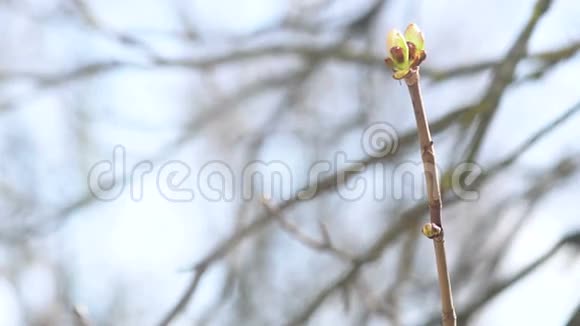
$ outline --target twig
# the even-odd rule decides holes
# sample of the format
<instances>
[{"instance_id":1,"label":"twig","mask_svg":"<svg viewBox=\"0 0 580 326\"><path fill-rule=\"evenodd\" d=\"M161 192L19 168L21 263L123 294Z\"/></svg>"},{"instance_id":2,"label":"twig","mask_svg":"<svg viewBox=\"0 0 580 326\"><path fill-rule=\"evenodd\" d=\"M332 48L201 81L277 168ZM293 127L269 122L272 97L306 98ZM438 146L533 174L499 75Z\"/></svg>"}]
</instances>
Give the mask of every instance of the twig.
<instances>
[{"instance_id":1,"label":"twig","mask_svg":"<svg viewBox=\"0 0 580 326\"><path fill-rule=\"evenodd\" d=\"M574 233L567 236L562 239L546 252L522 269L513 275L503 280L497 282L493 285L487 288L487 290L463 309L462 310L459 315L463 321L467 322L476 311L505 290L532 273L539 267L543 265L547 260L555 255L563 246L568 244L579 247L580 233Z\"/></svg>"},{"instance_id":2,"label":"twig","mask_svg":"<svg viewBox=\"0 0 580 326\"><path fill-rule=\"evenodd\" d=\"M515 240L532 215L534 209L547 197L554 191L558 189L557 185L571 179L578 172L579 164L577 158L578 152L565 158L546 171L539 173L540 177L534 177L535 182L526 190L522 192L511 194L480 215L482 218L474 224L471 231L465 236L469 243L461 248L461 252L458 256L458 264L451 273L455 288L464 287L469 281L475 281L479 290L475 290L476 293L484 293L496 280L492 278ZM519 203L523 201L524 206L523 211L518 213L517 219L511 226L506 226L500 223L498 228L498 222L506 217L506 211L512 208L512 203ZM488 234L495 234L496 236L490 238ZM486 234L482 234L481 230L487 230Z\"/></svg>"},{"instance_id":3,"label":"twig","mask_svg":"<svg viewBox=\"0 0 580 326\"><path fill-rule=\"evenodd\" d=\"M191 299L196 290L199 283L203 275L211 263L211 261L207 261L199 264L195 267L194 275L192 280L186 290L180 298L176 305L172 308L162 320L158 325L162 326L170 325L169 324L187 305Z\"/></svg>"},{"instance_id":4,"label":"twig","mask_svg":"<svg viewBox=\"0 0 580 326\"><path fill-rule=\"evenodd\" d=\"M319 293L306 307L305 309L288 323L284 325L302 325L306 323L322 303L336 290L340 288L343 288L356 278L364 262L360 262L352 266L352 267Z\"/></svg>"},{"instance_id":5,"label":"twig","mask_svg":"<svg viewBox=\"0 0 580 326\"><path fill-rule=\"evenodd\" d=\"M348 44L340 45L334 44L330 46L318 48L306 45L297 45L261 47L237 50L222 54L216 54L212 57L172 58L165 58L146 63L139 63L114 59L89 63L76 67L69 71L49 73L30 71L12 71L8 70L0 71L0 81L15 79L22 79L35 80L40 83L49 83L53 84L65 80L71 76L93 77L122 68L180 68L197 70L211 68L223 64L241 61L245 59L258 59L269 56L298 55L312 59L333 59L345 62L350 62L363 65L382 66L380 57L367 51L362 51L350 48ZM436 81L440 81L480 72L486 69L495 68L501 65L502 61L495 61L491 60L462 66L443 71L438 71L423 67L423 75ZM524 57L529 60L537 60L549 66L561 61L568 59L580 50L580 42L556 49L540 52ZM73 81L80 79L76 77Z\"/></svg>"},{"instance_id":6,"label":"twig","mask_svg":"<svg viewBox=\"0 0 580 326\"><path fill-rule=\"evenodd\" d=\"M127 33L116 31L102 25L98 18L93 13L88 3L84 0L70 0L76 10L77 14L84 24L88 27L117 43L134 47L143 51L149 58L154 59L158 57L154 49L146 43L135 37Z\"/></svg>"},{"instance_id":7,"label":"twig","mask_svg":"<svg viewBox=\"0 0 580 326\"><path fill-rule=\"evenodd\" d=\"M75 305L72 309L73 318L74 320L74 324L77 326L89 326L92 324L89 322L88 313L88 309L84 306Z\"/></svg>"},{"instance_id":8,"label":"twig","mask_svg":"<svg viewBox=\"0 0 580 326\"><path fill-rule=\"evenodd\" d=\"M306 307L302 312L292 319L291 325L300 325L305 323L324 302L330 296L338 289L343 288L355 279L362 268L367 264L375 262L382 257L382 253L401 236L408 230L416 225L419 220L423 215L425 210L423 205L417 205L405 211L400 218L399 222L384 230L377 240L373 242L372 246L364 252L350 268L319 293Z\"/></svg>"},{"instance_id":9,"label":"twig","mask_svg":"<svg viewBox=\"0 0 580 326\"><path fill-rule=\"evenodd\" d=\"M580 302L576 308L575 312L573 312L566 326L569 326L580 325Z\"/></svg>"},{"instance_id":10,"label":"twig","mask_svg":"<svg viewBox=\"0 0 580 326\"><path fill-rule=\"evenodd\" d=\"M402 288L412 276L414 262L417 251L416 250L420 233L417 228L413 228L408 233L407 238L403 240L403 245L400 256L396 275L393 284L383 295L384 300L392 306L392 311L389 315L393 324L396 325L400 325L400 314L401 290Z\"/></svg>"},{"instance_id":11,"label":"twig","mask_svg":"<svg viewBox=\"0 0 580 326\"><path fill-rule=\"evenodd\" d=\"M534 10L524 28L508 52L504 60L495 68L493 77L486 93L481 102L481 108L479 113L480 119L472 139L472 143L468 151L466 161L472 162L476 159L491 124L498 110L500 102L506 91L513 81L518 63L526 57L527 53L527 47L530 39L541 18L548 10L553 0L538 0L534 6Z\"/></svg>"},{"instance_id":12,"label":"twig","mask_svg":"<svg viewBox=\"0 0 580 326\"><path fill-rule=\"evenodd\" d=\"M539 141L557 129L557 127L566 122L575 115L580 112L580 101L577 104L537 131L530 137L516 148L512 153L512 154L495 164L494 164L492 168L488 169L489 173L498 171L509 165L510 165L520 157Z\"/></svg>"},{"instance_id":13,"label":"twig","mask_svg":"<svg viewBox=\"0 0 580 326\"><path fill-rule=\"evenodd\" d=\"M456 318L446 258L442 220L442 206L440 186L433 143L423 103L420 86L420 81L419 68L412 70L405 80L408 87L414 110L417 125L417 129L421 150L421 155L424 167L430 215L430 225L437 230L432 237L434 245L442 307L442 322L443 326L452 326L456 325Z\"/></svg>"},{"instance_id":14,"label":"twig","mask_svg":"<svg viewBox=\"0 0 580 326\"><path fill-rule=\"evenodd\" d=\"M388 319L396 326L401 325L398 321L398 317L397 306L393 305L391 302L387 302L382 295L378 296L372 293L371 287L362 280L359 280L354 288L357 290L358 294L363 302L367 312L364 313L364 318L368 318L372 314L378 315ZM357 323L357 325L365 325L369 323Z\"/></svg>"},{"instance_id":15,"label":"twig","mask_svg":"<svg viewBox=\"0 0 580 326\"><path fill-rule=\"evenodd\" d=\"M423 74L427 76L432 80L436 82L444 81L449 79L473 74L481 72L487 69L496 69L501 63L501 61L493 60L489 60L460 66L446 70L423 69ZM528 55L525 59L540 61L544 67L550 66L567 59L571 57L580 50L580 41L557 49L539 52L534 54Z\"/></svg>"},{"instance_id":16,"label":"twig","mask_svg":"<svg viewBox=\"0 0 580 326\"><path fill-rule=\"evenodd\" d=\"M267 199L263 199L262 203L272 217L273 215L282 229L304 245L317 251L327 252L340 259L354 263L356 258L352 255L335 247L331 241L327 228L321 223L319 223L322 237L322 241L308 235L303 232L294 224L282 215L281 210Z\"/></svg>"}]
</instances>

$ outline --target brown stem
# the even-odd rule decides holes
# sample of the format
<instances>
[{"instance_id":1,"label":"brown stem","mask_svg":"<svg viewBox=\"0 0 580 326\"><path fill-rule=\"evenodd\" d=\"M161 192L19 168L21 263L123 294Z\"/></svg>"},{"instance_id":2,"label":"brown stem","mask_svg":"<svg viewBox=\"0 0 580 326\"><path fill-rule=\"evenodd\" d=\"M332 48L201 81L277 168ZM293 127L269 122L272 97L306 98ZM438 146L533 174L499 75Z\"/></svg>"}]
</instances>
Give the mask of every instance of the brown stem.
<instances>
[{"instance_id":1,"label":"brown stem","mask_svg":"<svg viewBox=\"0 0 580 326\"><path fill-rule=\"evenodd\" d=\"M436 158L432 139L424 108L420 86L420 82L419 67L415 70L411 71L409 75L405 77L405 81L408 87L414 110L416 121L427 188L428 200L430 215L430 222L438 227L441 231L433 238L442 306L442 326L456 326L456 316L454 307L444 244L444 235L442 223L442 205L439 178L436 162Z\"/></svg>"}]
</instances>

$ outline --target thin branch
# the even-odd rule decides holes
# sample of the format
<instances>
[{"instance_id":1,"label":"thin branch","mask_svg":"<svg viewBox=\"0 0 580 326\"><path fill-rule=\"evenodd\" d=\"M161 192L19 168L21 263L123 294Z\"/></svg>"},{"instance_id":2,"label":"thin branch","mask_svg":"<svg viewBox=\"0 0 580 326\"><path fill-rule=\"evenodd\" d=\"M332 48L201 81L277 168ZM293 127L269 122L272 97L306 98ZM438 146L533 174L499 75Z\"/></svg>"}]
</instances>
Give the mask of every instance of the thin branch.
<instances>
[{"instance_id":1,"label":"thin branch","mask_svg":"<svg viewBox=\"0 0 580 326\"><path fill-rule=\"evenodd\" d=\"M558 117L537 131L530 137L515 149L512 153L502 160L495 164L492 168L488 169L488 173L493 172L496 170L500 170L509 165L510 165L525 153L531 148L538 142L557 129L557 127L561 125L567 121L580 111L580 101L578 103Z\"/></svg>"},{"instance_id":2,"label":"thin branch","mask_svg":"<svg viewBox=\"0 0 580 326\"><path fill-rule=\"evenodd\" d=\"M88 310L83 306L79 306L77 305L72 308L72 313L74 321L75 326L90 326L91 324L88 317Z\"/></svg>"},{"instance_id":3,"label":"thin branch","mask_svg":"<svg viewBox=\"0 0 580 326\"><path fill-rule=\"evenodd\" d=\"M422 158L427 188L428 201L430 216L430 228L436 228L437 232L428 236L433 239L441 299L442 307L442 315L441 319L443 326L452 326L456 325L456 318L450 282L444 243L444 233L442 221L442 210L441 189L440 185L434 146L422 98L420 84L420 75L418 70L412 70L410 74L405 78L409 91L412 102L416 120Z\"/></svg>"},{"instance_id":4,"label":"thin branch","mask_svg":"<svg viewBox=\"0 0 580 326\"><path fill-rule=\"evenodd\" d=\"M118 43L131 46L137 48L145 53L149 58L153 59L158 57L158 55L151 46L137 38L129 34L113 30L102 25L102 24L93 13L89 5L85 0L70 0L75 8L79 17L85 25L106 37Z\"/></svg>"},{"instance_id":5,"label":"thin branch","mask_svg":"<svg viewBox=\"0 0 580 326\"><path fill-rule=\"evenodd\" d=\"M398 318L398 307L390 302L387 302L384 298L384 296L377 296L373 295L371 290L369 286L362 281L364 280L358 280L357 285L356 283L355 288L364 303L366 310L361 317L365 320L368 320L371 315L377 315L386 318L391 321L393 325L397 326L400 325ZM358 322L357 325L365 325L369 322Z\"/></svg>"},{"instance_id":6,"label":"thin branch","mask_svg":"<svg viewBox=\"0 0 580 326\"><path fill-rule=\"evenodd\" d=\"M478 73L488 69L497 69L502 61L500 60L489 60L480 62L457 67L446 70L438 70L422 68L422 73L435 82L439 82L450 79ZM568 59L575 55L580 49L580 41L554 50L544 51L532 54L526 57L527 60L533 60L541 62L545 66L549 66Z\"/></svg>"},{"instance_id":7,"label":"thin branch","mask_svg":"<svg viewBox=\"0 0 580 326\"><path fill-rule=\"evenodd\" d=\"M458 263L453 273L454 286L463 285L470 281L474 281L482 292L489 287L488 281L497 269L513 243L529 219L535 207L541 204L542 200L558 189L557 185L570 180L578 170L580 165L577 159L578 154L574 154L564 158L547 171L543 171L533 178L533 184L523 192L511 194L482 214L472 227L472 231L466 236L467 242L463 247L457 259ZM512 207L512 204L524 204L523 210L511 226L500 225L501 231L496 223L506 217L504 212ZM490 238L489 234L497 234ZM487 230L483 234L481 230ZM495 233L494 228L499 232Z\"/></svg>"},{"instance_id":8,"label":"thin branch","mask_svg":"<svg viewBox=\"0 0 580 326\"><path fill-rule=\"evenodd\" d=\"M192 280L187 288L178 301L173 307L166 315L159 324L161 326L167 326L187 305L195 292L202 277L205 273L212 261L207 261L199 264L194 268L194 275Z\"/></svg>"},{"instance_id":9,"label":"thin branch","mask_svg":"<svg viewBox=\"0 0 580 326\"><path fill-rule=\"evenodd\" d=\"M469 148L466 160L472 163L477 156L485 138L488 130L498 109L501 100L508 86L513 82L517 64L526 57L528 43L541 18L548 10L553 0L538 0L535 5L533 12L524 28L508 52L505 58L494 70L494 74L487 91L480 103L481 107L479 113L480 119L473 137L471 146Z\"/></svg>"},{"instance_id":10,"label":"thin branch","mask_svg":"<svg viewBox=\"0 0 580 326\"><path fill-rule=\"evenodd\" d=\"M289 325L301 324L309 320L314 313L325 301L329 297L338 289L342 288L354 280L364 265L377 261L381 257L383 252L410 228L417 227L418 223L425 212L425 205L417 205L404 212L400 218L399 222L389 226L369 248L364 253L359 256L355 264L351 265L349 269L324 289L308 303L303 311L293 318Z\"/></svg>"},{"instance_id":11,"label":"thin branch","mask_svg":"<svg viewBox=\"0 0 580 326\"><path fill-rule=\"evenodd\" d=\"M316 239L301 231L299 227L283 216L281 210L267 199L263 199L262 203L270 215L275 217L277 222L284 231L306 246L316 251L327 252L340 259L353 263L356 260L354 256L334 246L331 240L327 228L321 223L319 224L322 236L322 240Z\"/></svg>"},{"instance_id":12,"label":"thin branch","mask_svg":"<svg viewBox=\"0 0 580 326\"><path fill-rule=\"evenodd\" d=\"M121 68L164 68L205 69L219 65L249 59L259 59L270 56L299 55L308 58L322 59L322 58L375 66L383 65L381 57L365 50L361 51L350 47L348 43L336 44L316 48L306 44L302 45L280 45L258 48L243 48L220 54L215 54L209 57L172 59L168 58L158 58L148 63L138 63L116 60L110 60L90 63L73 69L64 73L46 73L19 71L1 71L0 80L15 79L23 79L36 80L40 83L56 84L58 81L62 82L75 76L92 77ZM422 75L439 81L474 73L495 67L497 69L503 61L486 61L450 69L445 71L437 71L427 68L422 68ZM580 42L554 50L540 52L526 57L531 60L538 60L546 64L553 64L570 58L580 50Z\"/></svg>"},{"instance_id":13,"label":"thin branch","mask_svg":"<svg viewBox=\"0 0 580 326\"><path fill-rule=\"evenodd\" d=\"M392 312L388 314L394 325L400 325L399 313L401 298L401 289L408 281L412 277L415 257L417 253L417 247L419 240L420 233L417 227L409 231L402 247L396 274L393 284L385 293L383 297L392 307Z\"/></svg>"},{"instance_id":14,"label":"thin branch","mask_svg":"<svg viewBox=\"0 0 580 326\"><path fill-rule=\"evenodd\" d=\"M576 309L572 314L570 317L569 321L567 322L566 326L575 326L580 325L580 303L579 303Z\"/></svg>"},{"instance_id":15,"label":"thin branch","mask_svg":"<svg viewBox=\"0 0 580 326\"><path fill-rule=\"evenodd\" d=\"M467 323L472 318L473 314L486 304L492 300L498 295L533 272L539 267L543 265L546 261L557 253L561 247L569 243L573 244L575 238L580 237L580 232L566 237L553 246L552 248L515 274L508 278L497 282L493 285L487 288L487 290L477 298L470 303L459 312L459 317Z\"/></svg>"},{"instance_id":16,"label":"thin branch","mask_svg":"<svg viewBox=\"0 0 580 326\"><path fill-rule=\"evenodd\" d=\"M338 289L346 287L350 283L355 280L364 262L359 262L354 265L328 286L316 295L314 299L311 300L304 310L285 325L302 325L306 323L314 313L326 300L329 297Z\"/></svg>"},{"instance_id":17,"label":"thin branch","mask_svg":"<svg viewBox=\"0 0 580 326\"><path fill-rule=\"evenodd\" d=\"M538 268L548 261L552 257L565 245L571 245L576 247L580 247L580 231L566 236L562 239L546 252L537 258L532 262L510 277L498 281L492 285L486 288L484 292L471 302L461 309L458 315L458 318L467 324L477 311L495 298L504 291L532 273ZM437 317L433 316L429 320L425 325L438 325L439 322Z\"/></svg>"}]
</instances>

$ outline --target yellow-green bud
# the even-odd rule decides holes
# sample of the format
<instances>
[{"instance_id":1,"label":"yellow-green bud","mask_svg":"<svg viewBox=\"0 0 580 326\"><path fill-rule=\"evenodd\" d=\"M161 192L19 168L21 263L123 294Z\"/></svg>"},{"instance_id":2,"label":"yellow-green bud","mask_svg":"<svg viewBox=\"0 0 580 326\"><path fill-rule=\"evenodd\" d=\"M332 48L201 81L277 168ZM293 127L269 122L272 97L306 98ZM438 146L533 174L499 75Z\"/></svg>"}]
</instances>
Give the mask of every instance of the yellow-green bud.
<instances>
[{"instance_id":1,"label":"yellow-green bud","mask_svg":"<svg viewBox=\"0 0 580 326\"><path fill-rule=\"evenodd\" d=\"M394 29L388 33L387 40L387 49L389 57L393 60L395 68L404 68L408 63L408 47L405 38L398 30Z\"/></svg>"},{"instance_id":2,"label":"yellow-green bud","mask_svg":"<svg viewBox=\"0 0 580 326\"><path fill-rule=\"evenodd\" d=\"M404 35L396 29L392 29L387 36L387 53L388 55L385 61L388 67L393 69L394 73L393 77L396 79L401 79L407 76L412 69L416 69L425 58L426 56L424 49L424 36L416 24L410 24L407 28Z\"/></svg>"},{"instance_id":3,"label":"yellow-green bud","mask_svg":"<svg viewBox=\"0 0 580 326\"><path fill-rule=\"evenodd\" d=\"M425 42L423 33L421 31L417 25L413 23L410 23L405 31L404 38L405 36L406 41L410 42L414 44L416 49L418 52L423 51L424 51L424 44Z\"/></svg>"},{"instance_id":4,"label":"yellow-green bud","mask_svg":"<svg viewBox=\"0 0 580 326\"><path fill-rule=\"evenodd\" d=\"M427 237L431 239L432 239L441 235L442 229L437 225L433 223L427 223L423 225L422 229L422 233Z\"/></svg>"}]
</instances>

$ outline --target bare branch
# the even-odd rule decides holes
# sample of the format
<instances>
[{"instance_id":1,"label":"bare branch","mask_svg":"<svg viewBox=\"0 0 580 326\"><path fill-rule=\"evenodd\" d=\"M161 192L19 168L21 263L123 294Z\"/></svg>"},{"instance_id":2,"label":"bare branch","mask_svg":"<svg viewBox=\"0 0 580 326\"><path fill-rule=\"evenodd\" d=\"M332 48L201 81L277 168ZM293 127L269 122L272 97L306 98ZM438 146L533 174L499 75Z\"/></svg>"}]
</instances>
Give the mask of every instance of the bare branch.
<instances>
[{"instance_id":1,"label":"bare branch","mask_svg":"<svg viewBox=\"0 0 580 326\"><path fill-rule=\"evenodd\" d=\"M473 137L472 143L468 150L467 158L466 160L472 162L478 154L485 137L505 92L508 87L513 81L516 68L519 62L525 58L529 41L542 16L547 12L553 0L538 0L534 6L534 10L524 28L508 52L505 58L494 70L493 77L486 93L480 103L480 109L479 111L480 119Z\"/></svg>"},{"instance_id":2,"label":"bare branch","mask_svg":"<svg viewBox=\"0 0 580 326\"><path fill-rule=\"evenodd\" d=\"M354 280L355 280L362 266L362 262L359 262L352 267L328 286L324 289L312 300L309 303L304 310L289 322L285 325L302 325L307 322L314 313L326 300L329 297L337 290L345 287Z\"/></svg>"},{"instance_id":3,"label":"bare branch","mask_svg":"<svg viewBox=\"0 0 580 326\"><path fill-rule=\"evenodd\" d=\"M89 321L88 314L88 310L83 306L78 306L78 305L73 307L72 311L74 319L75 325L78 326L90 326L91 324Z\"/></svg>"},{"instance_id":4,"label":"bare branch","mask_svg":"<svg viewBox=\"0 0 580 326\"><path fill-rule=\"evenodd\" d=\"M571 326L580 325L580 303L570 318L566 326Z\"/></svg>"},{"instance_id":5,"label":"bare branch","mask_svg":"<svg viewBox=\"0 0 580 326\"><path fill-rule=\"evenodd\" d=\"M557 127L567 121L577 113L580 112L580 102L574 106L536 132L511 153L513 154L508 156L499 162L495 164L492 168L487 171L491 172L495 172L495 170L501 170L506 166L510 165L525 153L542 139L557 129Z\"/></svg>"},{"instance_id":6,"label":"bare branch","mask_svg":"<svg viewBox=\"0 0 580 326\"><path fill-rule=\"evenodd\" d=\"M569 243L572 243L576 237L580 236L580 233L578 233L564 238L556 244L549 250L531 263L510 277L497 282L493 285L487 288L487 290L477 298L467 305L465 308L461 309L458 315L462 321L468 323L472 316L477 311L483 306L492 300L498 295L533 272L539 267L543 265L546 261L557 253L561 247Z\"/></svg>"},{"instance_id":7,"label":"bare branch","mask_svg":"<svg viewBox=\"0 0 580 326\"><path fill-rule=\"evenodd\" d=\"M270 56L297 55L307 58L336 60L374 66L383 68L382 57L367 51L352 48L349 43L337 43L329 46L315 47L307 44L299 45L293 44L256 48L242 48L208 57L173 59L157 57L148 63L135 63L126 61L112 60L90 63L73 69L67 72L50 74L44 73L20 71L0 71L0 80L17 79L37 80L41 84L46 84L54 86L69 81L74 81L99 75L120 68L179 68L200 70L210 68L218 65L250 59L259 59ZM497 61L486 61L443 71L437 71L426 67L422 68L422 75L430 78L436 81L440 81L478 72L495 67L497 71L503 60ZM570 58L580 50L580 42L559 49L541 52L524 57L531 60L538 60L547 66L551 66L556 63Z\"/></svg>"},{"instance_id":8,"label":"bare branch","mask_svg":"<svg viewBox=\"0 0 580 326\"><path fill-rule=\"evenodd\" d=\"M187 288L178 301L162 320L158 325L162 326L170 325L169 324L187 305L195 292L202 277L205 273L209 266L213 262L207 261L199 264L194 268L192 280Z\"/></svg>"},{"instance_id":9,"label":"bare branch","mask_svg":"<svg viewBox=\"0 0 580 326\"><path fill-rule=\"evenodd\" d=\"M312 237L301 231L298 226L294 224L282 215L281 210L276 206L272 204L269 200L264 198L262 203L270 215L275 217L278 223L282 229L304 245L317 251L327 252L340 259L353 263L355 260L354 256L333 246L327 231L323 224L320 224L323 240L319 240Z\"/></svg>"},{"instance_id":10,"label":"bare branch","mask_svg":"<svg viewBox=\"0 0 580 326\"><path fill-rule=\"evenodd\" d=\"M496 60L489 60L457 67L446 70L438 70L426 68L422 68L422 73L435 82L439 82L453 78L469 75L481 72L488 69L497 69L501 62ZM575 55L580 49L580 41L557 49L539 52L526 57L527 60L537 61L541 62L545 69L560 62L568 59Z\"/></svg>"}]
</instances>

